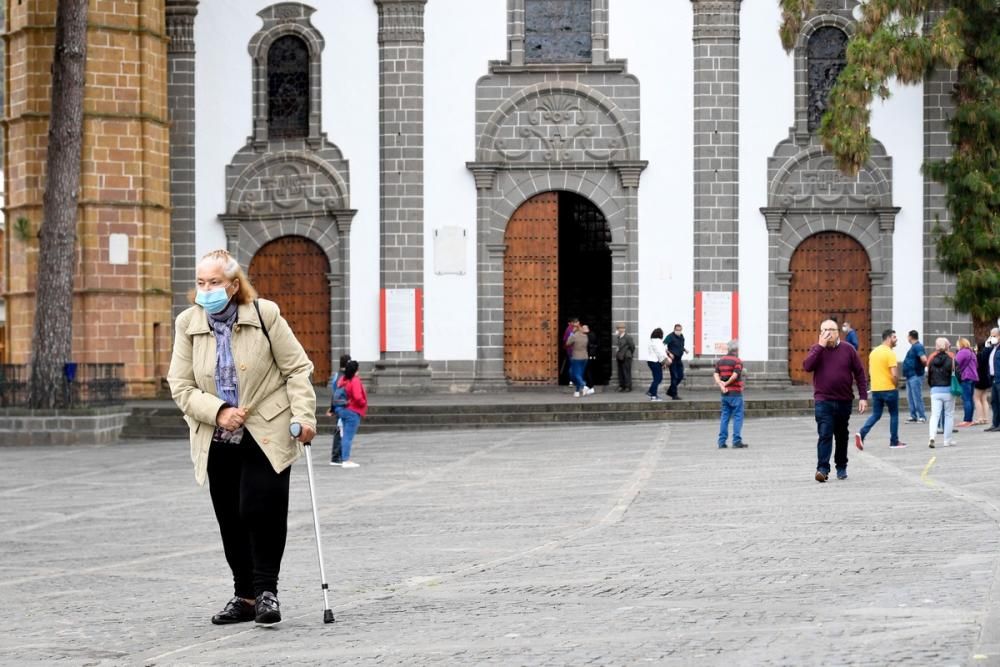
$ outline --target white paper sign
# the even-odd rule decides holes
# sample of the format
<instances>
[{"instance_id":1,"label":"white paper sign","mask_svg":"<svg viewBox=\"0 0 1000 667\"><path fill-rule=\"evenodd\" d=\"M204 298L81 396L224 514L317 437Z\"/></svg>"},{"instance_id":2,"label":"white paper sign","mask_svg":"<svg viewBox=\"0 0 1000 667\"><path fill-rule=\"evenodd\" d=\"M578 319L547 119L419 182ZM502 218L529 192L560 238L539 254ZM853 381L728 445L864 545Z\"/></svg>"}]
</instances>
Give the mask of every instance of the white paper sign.
<instances>
[{"instance_id":1,"label":"white paper sign","mask_svg":"<svg viewBox=\"0 0 1000 667\"><path fill-rule=\"evenodd\" d=\"M701 310L700 353L707 355L723 355L727 353L727 344L734 337L733 324L733 292L701 292Z\"/></svg>"},{"instance_id":2,"label":"white paper sign","mask_svg":"<svg viewBox=\"0 0 1000 667\"><path fill-rule=\"evenodd\" d=\"M414 289L385 289L385 351L402 352L417 350L416 341L416 293Z\"/></svg>"},{"instance_id":3,"label":"white paper sign","mask_svg":"<svg viewBox=\"0 0 1000 667\"><path fill-rule=\"evenodd\" d=\"M466 271L466 230L456 226L448 226L434 230L434 260L435 274L440 275L452 274L457 275L464 275Z\"/></svg>"}]
</instances>

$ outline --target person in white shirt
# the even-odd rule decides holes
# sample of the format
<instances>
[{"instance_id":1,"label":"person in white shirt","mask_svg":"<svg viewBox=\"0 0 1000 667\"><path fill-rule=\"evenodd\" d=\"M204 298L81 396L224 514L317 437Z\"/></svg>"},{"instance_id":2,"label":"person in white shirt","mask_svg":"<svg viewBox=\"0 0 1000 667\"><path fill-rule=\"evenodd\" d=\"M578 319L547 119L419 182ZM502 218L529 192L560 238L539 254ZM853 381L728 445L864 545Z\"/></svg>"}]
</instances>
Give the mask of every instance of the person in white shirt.
<instances>
[{"instance_id":1,"label":"person in white shirt","mask_svg":"<svg viewBox=\"0 0 1000 667\"><path fill-rule=\"evenodd\" d=\"M651 401L660 401L658 394L658 388L663 378L663 370L664 362L670 363L671 358L666 349L663 340L663 330L659 327L654 329L651 335L648 347L648 355L649 359L647 363L652 373L653 379L647 393Z\"/></svg>"}]
</instances>

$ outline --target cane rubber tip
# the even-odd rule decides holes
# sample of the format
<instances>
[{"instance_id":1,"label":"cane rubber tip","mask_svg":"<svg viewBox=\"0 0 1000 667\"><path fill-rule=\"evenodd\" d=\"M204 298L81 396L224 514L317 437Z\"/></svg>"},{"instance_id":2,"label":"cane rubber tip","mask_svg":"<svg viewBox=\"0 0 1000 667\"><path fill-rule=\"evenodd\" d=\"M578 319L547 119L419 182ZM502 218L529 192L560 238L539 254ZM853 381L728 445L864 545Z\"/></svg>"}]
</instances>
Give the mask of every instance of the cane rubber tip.
<instances>
[{"instance_id":1,"label":"cane rubber tip","mask_svg":"<svg viewBox=\"0 0 1000 667\"><path fill-rule=\"evenodd\" d=\"M324 610L324 623L329 624L334 622L335 620L332 610Z\"/></svg>"}]
</instances>

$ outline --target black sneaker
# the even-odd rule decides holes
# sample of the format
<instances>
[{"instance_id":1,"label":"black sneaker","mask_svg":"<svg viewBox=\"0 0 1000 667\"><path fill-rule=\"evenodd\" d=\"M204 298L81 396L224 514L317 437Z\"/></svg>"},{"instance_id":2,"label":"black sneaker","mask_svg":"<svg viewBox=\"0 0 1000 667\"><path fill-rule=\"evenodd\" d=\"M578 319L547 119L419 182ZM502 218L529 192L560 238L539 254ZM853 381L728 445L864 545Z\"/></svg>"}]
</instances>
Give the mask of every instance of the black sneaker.
<instances>
[{"instance_id":1,"label":"black sneaker","mask_svg":"<svg viewBox=\"0 0 1000 667\"><path fill-rule=\"evenodd\" d=\"M256 613L254 604L250 603L239 597L233 597L226 605L224 609L212 617L211 622L217 625L231 624L251 621L255 620Z\"/></svg>"},{"instance_id":2,"label":"black sneaker","mask_svg":"<svg viewBox=\"0 0 1000 667\"><path fill-rule=\"evenodd\" d=\"M257 596L256 600L255 609L256 615L254 621L260 625L272 625L280 622L281 618L279 601L273 593L266 591Z\"/></svg>"},{"instance_id":3,"label":"black sneaker","mask_svg":"<svg viewBox=\"0 0 1000 667\"><path fill-rule=\"evenodd\" d=\"M733 446L735 448L744 448L748 447L748 444L744 442L737 442L739 443L734 443Z\"/></svg>"}]
</instances>

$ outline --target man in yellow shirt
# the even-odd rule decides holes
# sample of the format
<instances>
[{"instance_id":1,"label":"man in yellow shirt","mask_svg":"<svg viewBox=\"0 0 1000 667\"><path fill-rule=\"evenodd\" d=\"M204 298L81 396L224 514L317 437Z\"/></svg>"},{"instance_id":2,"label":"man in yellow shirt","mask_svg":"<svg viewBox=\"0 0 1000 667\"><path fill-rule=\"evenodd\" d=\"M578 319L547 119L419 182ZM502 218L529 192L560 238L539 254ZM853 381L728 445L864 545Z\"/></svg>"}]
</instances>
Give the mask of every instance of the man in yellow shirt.
<instances>
[{"instance_id":1,"label":"man in yellow shirt","mask_svg":"<svg viewBox=\"0 0 1000 667\"><path fill-rule=\"evenodd\" d=\"M882 334L882 344L873 349L869 357L870 392L873 406L872 413L855 437L855 443L858 450L863 450L865 437L880 419L884 408L888 408L890 419L890 448L895 449L905 448L906 444L899 441L898 432L899 417L898 412L898 373L897 358L894 349L897 344L896 331L887 328Z\"/></svg>"}]
</instances>

